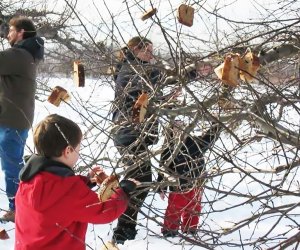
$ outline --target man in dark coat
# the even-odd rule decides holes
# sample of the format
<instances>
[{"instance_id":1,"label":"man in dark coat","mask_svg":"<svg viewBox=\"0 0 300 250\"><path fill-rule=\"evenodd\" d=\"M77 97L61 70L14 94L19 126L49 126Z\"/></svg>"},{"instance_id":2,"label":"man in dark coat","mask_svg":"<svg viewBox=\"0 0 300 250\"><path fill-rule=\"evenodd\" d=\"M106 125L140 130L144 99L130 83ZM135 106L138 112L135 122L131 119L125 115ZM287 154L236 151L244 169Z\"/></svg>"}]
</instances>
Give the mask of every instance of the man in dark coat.
<instances>
[{"instance_id":1,"label":"man in dark coat","mask_svg":"<svg viewBox=\"0 0 300 250\"><path fill-rule=\"evenodd\" d=\"M32 21L25 17L15 17L10 20L9 25L9 32L7 37L10 44L11 48L0 52L0 149L1 165L5 178L6 192L9 202L9 210L2 216L1 220L14 221L15 201L15 196L19 182L18 177L20 169L23 167L23 153L29 129L31 128L34 116L36 84L36 67L39 61L43 59L44 51L44 40L36 36L36 30Z\"/></svg>"}]
</instances>

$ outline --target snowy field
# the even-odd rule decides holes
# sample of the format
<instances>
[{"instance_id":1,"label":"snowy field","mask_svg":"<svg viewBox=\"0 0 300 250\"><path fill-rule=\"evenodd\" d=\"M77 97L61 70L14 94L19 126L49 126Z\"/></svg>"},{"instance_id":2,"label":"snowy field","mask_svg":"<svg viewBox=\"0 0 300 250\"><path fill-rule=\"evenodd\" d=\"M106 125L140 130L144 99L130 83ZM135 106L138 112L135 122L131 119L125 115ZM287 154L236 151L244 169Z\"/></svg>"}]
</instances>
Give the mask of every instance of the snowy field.
<instances>
[{"instance_id":1,"label":"snowy field","mask_svg":"<svg viewBox=\"0 0 300 250\"><path fill-rule=\"evenodd\" d=\"M73 84L72 79L56 78L54 79L42 79L43 82L48 81L47 85L51 87L58 85L67 89L71 94L71 100L67 103L62 103L58 108L47 102L47 96L40 93L39 100L36 101L35 124L49 114L56 113L69 118L77 122L81 127L85 135L85 146L82 152L84 160L80 159L78 165L83 166L87 159L95 159L103 150L102 145L106 144L107 134L103 130L103 134L97 135L97 142L93 141L96 132L92 128L95 126L110 128L111 124L105 120L101 121L101 116L106 117L114 94L111 88L106 88L100 86L101 81L91 80L87 80L85 88L76 88ZM239 204L246 200L242 198L223 197L221 194L217 194L211 189L205 190L203 201L203 213L200 228L204 229L199 233L201 238L206 239L211 236L205 234L205 229L212 231L226 230L234 226L233 222L259 212L259 204L246 203L242 206L230 209L224 212L217 212L219 210ZM162 249L166 250L193 249L205 249L194 245L178 237L169 239L164 239L159 237L160 231L160 226L152 220L148 220L140 213L138 220L138 233L136 240L124 242L126 244L120 246L120 250L139 250L144 249L155 250ZM111 238L112 230L116 221L111 224L101 225L90 225L87 234L87 249L99 250L102 244ZM239 242L240 239L247 238L255 238L265 234L269 230L276 218L269 218L263 222L254 230L254 224L237 231L222 239L225 242ZM253 148L249 148L243 152L239 152L241 161L247 160L251 165L262 166L266 169L266 162L260 162L268 153L268 142L264 145L258 144ZM160 214L156 219L162 224L162 215L167 205L166 200L162 201L157 194L150 192L143 208L143 212L151 217L156 216L147 208L151 204ZM239 174L225 174L224 176L212 179L214 180L207 184L211 187L217 186L222 179L223 190L229 190L239 177ZM10 239L4 241L0 241L0 249L8 250L14 248L14 223L0 224L9 233ZM246 179L234 188L240 190L250 189L248 193L260 193L263 189L260 184L254 182L250 185ZM3 173L0 171L0 208L5 210L7 207L6 197L4 191ZM116 162L118 155L110 139L105 150L110 155L103 155L112 158ZM289 223L285 222L286 218L282 218L281 224L271 233L277 233L281 231L285 231ZM27 143L26 154L33 152L32 133L30 133ZM294 198L296 204L299 199L292 197L277 199L273 202L284 205L287 198L290 203ZM96 162L104 166L109 173L110 169L109 164L103 157L103 162ZM273 177L268 174L257 174L258 179L267 179ZM213 164L214 158L214 154L207 155L208 164ZM296 215L294 219L299 221L300 208L298 208L292 212ZM232 145L225 135L221 142L227 142L226 147L230 148ZM241 248L220 246L214 249L239 249ZM97 112L87 112L83 107L89 106L89 110L97 110ZM258 159L256 152L262 152L266 153ZM98 146L94 148L86 147L90 143ZM223 148L224 144L217 143L216 148ZM268 166L277 165L277 162L270 162ZM297 229L290 231L291 235L295 234ZM211 205L210 200L219 200ZM244 249L250 250L254 248L245 246ZM224 170L229 166L223 165ZM299 179L299 173L295 177ZM144 230L147 227L149 231ZM96 123L90 122L92 120Z\"/></svg>"}]
</instances>

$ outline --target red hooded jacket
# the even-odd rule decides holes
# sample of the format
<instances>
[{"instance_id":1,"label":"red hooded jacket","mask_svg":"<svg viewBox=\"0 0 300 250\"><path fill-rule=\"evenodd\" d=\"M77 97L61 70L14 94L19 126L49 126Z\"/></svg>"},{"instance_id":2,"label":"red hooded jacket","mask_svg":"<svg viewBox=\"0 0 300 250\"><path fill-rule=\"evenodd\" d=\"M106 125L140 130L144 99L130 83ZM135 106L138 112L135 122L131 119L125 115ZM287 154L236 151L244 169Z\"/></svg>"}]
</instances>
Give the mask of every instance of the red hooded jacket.
<instances>
[{"instance_id":1,"label":"red hooded jacket","mask_svg":"<svg viewBox=\"0 0 300 250\"><path fill-rule=\"evenodd\" d=\"M86 249L85 244L85 239L88 223L100 224L109 223L118 218L127 209L128 198L122 189L117 189L114 195L107 202L100 203L97 194L87 186L88 178L81 176L76 176L72 169L60 166L52 167L45 170L45 163L38 166L34 165L34 162L40 165L39 161L32 161L24 167L26 169L20 173L21 182L16 197L16 215L15 222L16 226L15 233L15 250L64 250L62 249L82 250Z\"/></svg>"}]
</instances>

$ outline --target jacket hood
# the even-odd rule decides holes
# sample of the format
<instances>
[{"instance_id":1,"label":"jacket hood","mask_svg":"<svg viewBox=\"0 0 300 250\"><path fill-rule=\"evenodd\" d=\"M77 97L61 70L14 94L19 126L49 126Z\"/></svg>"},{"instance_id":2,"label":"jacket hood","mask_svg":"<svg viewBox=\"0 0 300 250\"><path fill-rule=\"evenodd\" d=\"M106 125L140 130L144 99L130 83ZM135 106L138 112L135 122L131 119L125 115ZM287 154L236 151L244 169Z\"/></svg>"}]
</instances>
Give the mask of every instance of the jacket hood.
<instances>
[{"instance_id":1,"label":"jacket hood","mask_svg":"<svg viewBox=\"0 0 300 250\"><path fill-rule=\"evenodd\" d=\"M65 177L70 176L74 176L75 174L73 170L74 169L72 169L66 165L60 162L52 160L43 156L33 155L27 159L25 166L21 169L19 176L19 179L24 182L29 181L35 176L39 173L43 171L55 174L56 175Z\"/></svg>"},{"instance_id":2,"label":"jacket hood","mask_svg":"<svg viewBox=\"0 0 300 250\"><path fill-rule=\"evenodd\" d=\"M20 48L22 48L26 50L32 55L35 60L43 60L44 56L44 41L41 37L35 36L36 37L32 37L25 39L24 39L16 43L13 47Z\"/></svg>"}]
</instances>

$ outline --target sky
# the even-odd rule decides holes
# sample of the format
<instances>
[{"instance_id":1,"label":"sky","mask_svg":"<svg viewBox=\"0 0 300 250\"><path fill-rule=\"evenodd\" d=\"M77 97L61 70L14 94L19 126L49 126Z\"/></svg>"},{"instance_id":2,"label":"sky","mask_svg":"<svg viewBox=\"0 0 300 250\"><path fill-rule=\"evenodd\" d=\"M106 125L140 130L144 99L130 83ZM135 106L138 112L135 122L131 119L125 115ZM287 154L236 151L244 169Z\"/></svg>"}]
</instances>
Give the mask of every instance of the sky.
<instances>
[{"instance_id":1,"label":"sky","mask_svg":"<svg viewBox=\"0 0 300 250\"><path fill-rule=\"evenodd\" d=\"M179 24L177 18L177 9L182 2L188 4L194 1L166 0L154 0L150 1L132 0L128 1L118 0L78 0L74 10L77 15L72 22L84 23L92 36L97 40L104 40L109 44L112 38L119 46L123 46L130 38L139 34L147 37L154 41L156 49L162 52L166 52L167 48L165 34L170 42L173 38L178 44L180 40L182 44L194 52L208 45L206 41L225 43L229 33L235 34L237 28L235 23L229 24L226 19L239 23L246 22L265 21L269 19L297 17L297 14L290 11L284 11L284 7L276 11L284 3L278 4L279 1L264 0L260 1L252 0L247 1L243 0L230 1L228 0L210 0L198 1L198 5L192 5L194 9L194 24L190 27ZM66 1L49 1L47 4L50 9L61 11L66 8ZM157 13L154 19L141 20L142 14L153 7L157 8ZM248 28L250 34L255 31L250 27L252 26L243 24ZM160 26L162 26L167 33L163 33ZM299 3L295 2L294 5L299 7ZM217 18L215 14L225 18ZM76 19L80 17L80 22Z\"/></svg>"}]
</instances>

